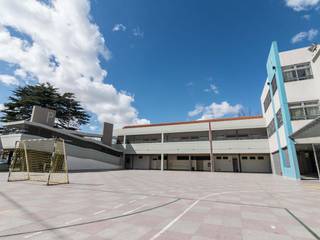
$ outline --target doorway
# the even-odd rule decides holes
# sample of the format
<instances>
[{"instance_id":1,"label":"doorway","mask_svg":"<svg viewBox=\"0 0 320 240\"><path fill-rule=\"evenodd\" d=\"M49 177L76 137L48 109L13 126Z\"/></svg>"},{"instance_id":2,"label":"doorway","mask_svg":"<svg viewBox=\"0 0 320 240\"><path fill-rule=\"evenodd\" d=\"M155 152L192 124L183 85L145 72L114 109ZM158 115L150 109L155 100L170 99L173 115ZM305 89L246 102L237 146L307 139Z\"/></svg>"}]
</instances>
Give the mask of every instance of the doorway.
<instances>
[{"instance_id":1,"label":"doorway","mask_svg":"<svg viewBox=\"0 0 320 240\"><path fill-rule=\"evenodd\" d=\"M297 154L301 179L304 180L310 180L319 179L318 170L319 172L318 165L319 165L315 158L315 153L312 146L312 145L307 144L309 145L297 145ZM317 146L314 148L316 149L316 153L319 151Z\"/></svg>"}]
</instances>

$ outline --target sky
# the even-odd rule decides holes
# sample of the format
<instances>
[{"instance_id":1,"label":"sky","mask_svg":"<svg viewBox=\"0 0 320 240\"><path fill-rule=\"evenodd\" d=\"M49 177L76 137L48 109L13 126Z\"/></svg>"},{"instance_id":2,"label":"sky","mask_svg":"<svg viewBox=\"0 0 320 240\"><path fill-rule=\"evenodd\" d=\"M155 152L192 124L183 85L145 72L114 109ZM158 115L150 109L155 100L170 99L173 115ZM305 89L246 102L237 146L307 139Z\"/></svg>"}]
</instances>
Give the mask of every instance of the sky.
<instances>
[{"instance_id":1,"label":"sky","mask_svg":"<svg viewBox=\"0 0 320 240\"><path fill-rule=\"evenodd\" d=\"M47 1L25 0L1 0L0 5L0 109L17 86L49 82L59 88L61 92L74 92L81 103L91 115L91 122L81 129L88 131L100 131L102 122L112 122L117 127L132 124L141 124L202 119L261 114L260 96L266 77L266 60L272 40L277 42L281 51L307 46L314 42L319 42L320 19L320 0L266 0L262 1L250 0L243 1L179 0L91 0Z\"/></svg>"}]
</instances>

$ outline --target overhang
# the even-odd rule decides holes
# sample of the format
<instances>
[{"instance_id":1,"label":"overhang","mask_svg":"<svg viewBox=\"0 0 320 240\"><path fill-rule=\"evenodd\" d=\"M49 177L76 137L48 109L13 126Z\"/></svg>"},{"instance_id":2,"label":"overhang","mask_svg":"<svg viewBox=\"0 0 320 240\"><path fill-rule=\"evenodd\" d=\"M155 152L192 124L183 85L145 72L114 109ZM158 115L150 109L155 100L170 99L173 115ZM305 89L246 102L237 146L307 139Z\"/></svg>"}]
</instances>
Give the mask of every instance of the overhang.
<instances>
[{"instance_id":1,"label":"overhang","mask_svg":"<svg viewBox=\"0 0 320 240\"><path fill-rule=\"evenodd\" d=\"M295 132L290 136L296 143L303 144L320 144L320 117L318 117L311 122Z\"/></svg>"}]
</instances>

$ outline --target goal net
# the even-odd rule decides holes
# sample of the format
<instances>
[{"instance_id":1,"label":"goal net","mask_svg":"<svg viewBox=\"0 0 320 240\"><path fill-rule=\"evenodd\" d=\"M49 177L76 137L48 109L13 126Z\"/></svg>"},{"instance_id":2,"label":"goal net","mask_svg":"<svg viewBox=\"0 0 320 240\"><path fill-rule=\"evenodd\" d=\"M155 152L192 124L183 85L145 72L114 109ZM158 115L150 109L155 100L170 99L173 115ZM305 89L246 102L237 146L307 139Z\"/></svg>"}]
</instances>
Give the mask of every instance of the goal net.
<instances>
[{"instance_id":1,"label":"goal net","mask_svg":"<svg viewBox=\"0 0 320 240\"><path fill-rule=\"evenodd\" d=\"M8 181L24 181L28 180L45 182L49 185L69 183L68 174L68 170L66 158L64 139L53 138L51 139L34 139L17 141L9 171Z\"/></svg>"}]
</instances>

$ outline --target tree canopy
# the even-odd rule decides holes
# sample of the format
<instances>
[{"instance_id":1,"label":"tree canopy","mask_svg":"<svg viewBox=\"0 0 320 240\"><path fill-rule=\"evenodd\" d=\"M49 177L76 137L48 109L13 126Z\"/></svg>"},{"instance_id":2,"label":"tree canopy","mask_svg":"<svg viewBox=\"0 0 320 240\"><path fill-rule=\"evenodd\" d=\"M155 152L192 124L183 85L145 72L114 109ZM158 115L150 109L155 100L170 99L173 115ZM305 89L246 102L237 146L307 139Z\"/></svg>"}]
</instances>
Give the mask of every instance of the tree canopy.
<instances>
[{"instance_id":1,"label":"tree canopy","mask_svg":"<svg viewBox=\"0 0 320 240\"><path fill-rule=\"evenodd\" d=\"M44 83L44 84L20 86L15 89L10 97L8 102L4 104L4 110L0 111L4 114L0 119L5 122L24 120L30 120L33 106L35 105L51 109L56 110L56 126L67 129L78 129L80 126L89 122L90 117L84 110L79 101L76 100L74 93L67 92L65 93L59 93L58 89L53 86L49 83Z\"/></svg>"}]
</instances>

